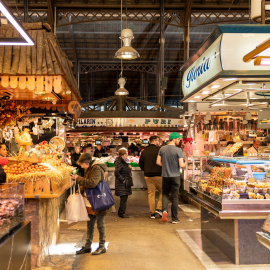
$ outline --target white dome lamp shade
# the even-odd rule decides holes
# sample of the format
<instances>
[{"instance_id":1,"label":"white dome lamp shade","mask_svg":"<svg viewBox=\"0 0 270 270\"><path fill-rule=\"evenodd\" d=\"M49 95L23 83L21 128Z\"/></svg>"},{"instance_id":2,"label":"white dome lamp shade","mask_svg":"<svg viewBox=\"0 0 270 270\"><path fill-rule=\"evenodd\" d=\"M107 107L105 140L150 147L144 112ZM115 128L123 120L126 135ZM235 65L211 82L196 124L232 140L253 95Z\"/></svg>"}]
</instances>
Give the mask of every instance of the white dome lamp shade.
<instances>
[{"instance_id":1,"label":"white dome lamp shade","mask_svg":"<svg viewBox=\"0 0 270 270\"><path fill-rule=\"evenodd\" d=\"M131 29L126 28L121 31L121 35L120 38L123 42L123 46L115 53L115 58L126 60L132 60L136 59L140 57L139 53L131 46L131 40L134 38L133 33Z\"/></svg>"},{"instance_id":2,"label":"white dome lamp shade","mask_svg":"<svg viewBox=\"0 0 270 270\"><path fill-rule=\"evenodd\" d=\"M126 81L126 79L122 77L120 77L118 81L119 86L120 86L118 90L116 90L115 95L120 96L125 96L129 94L129 92L124 88Z\"/></svg>"}]
</instances>

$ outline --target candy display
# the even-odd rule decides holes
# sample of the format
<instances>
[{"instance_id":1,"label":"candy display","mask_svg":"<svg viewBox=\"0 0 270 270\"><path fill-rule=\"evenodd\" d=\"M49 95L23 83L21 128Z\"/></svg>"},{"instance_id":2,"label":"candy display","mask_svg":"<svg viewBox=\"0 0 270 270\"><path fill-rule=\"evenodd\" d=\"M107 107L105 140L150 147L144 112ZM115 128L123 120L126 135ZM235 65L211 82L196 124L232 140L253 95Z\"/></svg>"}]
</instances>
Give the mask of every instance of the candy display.
<instances>
[{"instance_id":1,"label":"candy display","mask_svg":"<svg viewBox=\"0 0 270 270\"><path fill-rule=\"evenodd\" d=\"M243 145L243 143L234 143L236 144L231 144L229 145L223 150L222 155L232 155L236 153L240 150Z\"/></svg>"},{"instance_id":2,"label":"candy display","mask_svg":"<svg viewBox=\"0 0 270 270\"><path fill-rule=\"evenodd\" d=\"M266 174L265 170L269 170L268 165L262 165L264 161L263 160L261 165L249 165L235 164L235 161L232 160L232 166L229 165L230 161L229 159L227 163L223 163L224 166L218 167L217 166L211 167L211 160L206 167L207 168L206 172L202 174L204 176L194 178L198 191L211 196L214 199L220 202L225 199L252 199L257 200L270 199L270 178L265 177ZM250 177L246 171L251 170L255 177ZM257 174L262 174L264 177L258 177ZM234 170L231 168L235 168Z\"/></svg>"}]
</instances>

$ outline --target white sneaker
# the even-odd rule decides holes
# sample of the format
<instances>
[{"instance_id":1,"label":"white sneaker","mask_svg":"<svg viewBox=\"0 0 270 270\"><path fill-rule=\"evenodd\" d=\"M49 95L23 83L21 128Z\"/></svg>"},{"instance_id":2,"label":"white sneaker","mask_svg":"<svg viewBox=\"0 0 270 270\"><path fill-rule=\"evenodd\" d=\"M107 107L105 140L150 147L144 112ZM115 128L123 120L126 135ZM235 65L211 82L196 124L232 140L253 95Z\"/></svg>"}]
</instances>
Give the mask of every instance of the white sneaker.
<instances>
[{"instance_id":1,"label":"white sneaker","mask_svg":"<svg viewBox=\"0 0 270 270\"><path fill-rule=\"evenodd\" d=\"M162 217L162 211L158 209L154 212L157 214L161 217Z\"/></svg>"},{"instance_id":2,"label":"white sneaker","mask_svg":"<svg viewBox=\"0 0 270 270\"><path fill-rule=\"evenodd\" d=\"M178 220L174 220L173 219L172 224L177 224L181 222Z\"/></svg>"}]
</instances>

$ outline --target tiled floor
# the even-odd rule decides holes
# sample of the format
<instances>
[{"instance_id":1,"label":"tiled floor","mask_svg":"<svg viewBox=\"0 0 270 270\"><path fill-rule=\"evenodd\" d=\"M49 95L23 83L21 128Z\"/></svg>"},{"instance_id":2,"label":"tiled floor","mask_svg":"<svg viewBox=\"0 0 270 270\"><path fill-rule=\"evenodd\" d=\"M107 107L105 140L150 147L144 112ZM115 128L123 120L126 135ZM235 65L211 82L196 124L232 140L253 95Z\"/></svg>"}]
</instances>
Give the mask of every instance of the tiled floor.
<instances>
[{"instance_id":1,"label":"tiled floor","mask_svg":"<svg viewBox=\"0 0 270 270\"><path fill-rule=\"evenodd\" d=\"M200 213L200 210L191 205L187 204L181 204L179 205L180 209L181 209L186 213Z\"/></svg>"},{"instance_id":2,"label":"tiled floor","mask_svg":"<svg viewBox=\"0 0 270 270\"><path fill-rule=\"evenodd\" d=\"M203 239L204 245L202 248L202 239L203 235L201 235L200 229L195 229L191 230L187 229L188 230L177 230L177 232L180 237L189 247L202 263L205 267L208 270L228 269L232 270L237 269L253 270L257 269L262 270L270 270L270 265L236 265L233 263L217 248L206 238Z\"/></svg>"}]
</instances>

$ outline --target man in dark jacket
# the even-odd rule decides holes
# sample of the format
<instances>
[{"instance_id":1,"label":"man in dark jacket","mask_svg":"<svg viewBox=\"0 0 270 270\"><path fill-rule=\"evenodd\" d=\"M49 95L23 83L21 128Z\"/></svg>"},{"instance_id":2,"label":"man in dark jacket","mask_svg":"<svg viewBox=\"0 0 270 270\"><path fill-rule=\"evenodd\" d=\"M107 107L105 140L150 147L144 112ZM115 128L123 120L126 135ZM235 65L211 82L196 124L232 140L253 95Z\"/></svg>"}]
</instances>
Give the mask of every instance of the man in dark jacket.
<instances>
[{"instance_id":1,"label":"man in dark jacket","mask_svg":"<svg viewBox=\"0 0 270 270\"><path fill-rule=\"evenodd\" d=\"M144 177L147 185L148 191L148 200L150 212L150 217L155 219L155 213L162 217L162 182L161 171L162 171L161 167L156 164L156 160L158 155L160 143L160 138L157 136L150 136L149 141L150 145L142 152L140 157L139 164L140 168L144 171ZM156 188L159 192L159 197L156 209L155 205L155 196Z\"/></svg>"},{"instance_id":2,"label":"man in dark jacket","mask_svg":"<svg viewBox=\"0 0 270 270\"><path fill-rule=\"evenodd\" d=\"M100 158L106 154L106 152L99 143L97 146L97 148L94 152L94 157Z\"/></svg>"},{"instance_id":3,"label":"man in dark jacket","mask_svg":"<svg viewBox=\"0 0 270 270\"><path fill-rule=\"evenodd\" d=\"M79 168L78 174L79 176L83 176L84 175L84 171L77 163L77 162L79 159L81 155L81 149L80 145L76 145L74 149L75 151L75 152L71 154L71 160L72 166L77 168L78 170Z\"/></svg>"}]
</instances>

